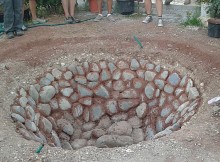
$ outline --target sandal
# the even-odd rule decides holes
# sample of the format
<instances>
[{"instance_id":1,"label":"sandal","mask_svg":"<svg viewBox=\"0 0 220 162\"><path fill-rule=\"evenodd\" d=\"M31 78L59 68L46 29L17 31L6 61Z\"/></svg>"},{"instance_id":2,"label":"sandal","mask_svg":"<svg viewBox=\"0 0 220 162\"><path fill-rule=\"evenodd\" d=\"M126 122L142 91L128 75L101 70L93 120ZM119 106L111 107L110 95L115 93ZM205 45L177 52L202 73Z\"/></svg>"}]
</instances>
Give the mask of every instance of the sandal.
<instances>
[{"instance_id":1,"label":"sandal","mask_svg":"<svg viewBox=\"0 0 220 162\"><path fill-rule=\"evenodd\" d=\"M66 18L65 19L65 23L68 24L72 24L73 22L72 18L70 17Z\"/></svg>"},{"instance_id":2,"label":"sandal","mask_svg":"<svg viewBox=\"0 0 220 162\"><path fill-rule=\"evenodd\" d=\"M80 21L80 20L73 17L71 17L71 18L74 24L75 23L79 23Z\"/></svg>"},{"instance_id":3,"label":"sandal","mask_svg":"<svg viewBox=\"0 0 220 162\"><path fill-rule=\"evenodd\" d=\"M47 22L48 21L44 19L40 19L39 18L32 20L32 23L36 25L37 24L42 24Z\"/></svg>"}]
</instances>

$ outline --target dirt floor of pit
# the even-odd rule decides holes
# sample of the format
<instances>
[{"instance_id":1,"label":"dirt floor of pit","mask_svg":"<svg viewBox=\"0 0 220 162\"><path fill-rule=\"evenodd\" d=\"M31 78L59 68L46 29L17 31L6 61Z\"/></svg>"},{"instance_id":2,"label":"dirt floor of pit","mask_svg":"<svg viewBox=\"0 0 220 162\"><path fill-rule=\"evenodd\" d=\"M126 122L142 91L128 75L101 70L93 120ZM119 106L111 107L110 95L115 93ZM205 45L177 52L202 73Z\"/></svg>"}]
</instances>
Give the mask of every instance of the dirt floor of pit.
<instances>
[{"instance_id":1,"label":"dirt floor of pit","mask_svg":"<svg viewBox=\"0 0 220 162\"><path fill-rule=\"evenodd\" d=\"M189 28L184 28L176 24L171 24L165 21L165 27L161 28L155 27L155 22L148 25L141 23L142 18L133 19L127 18L121 18L115 23L111 23L105 20L101 22L97 23L91 21L73 25L69 25L54 27L40 27L28 30L24 36L10 40L3 38L0 39L0 124L0 161L5 162L25 161L68 162L86 161L87 162L106 162L110 161L119 162L135 162L157 161L172 162L193 161L197 162L204 161L211 162L220 161L220 118L210 116L213 108L207 104L208 100L220 94L220 39L211 38L207 36L207 29L202 29L196 30ZM100 149L93 147L88 147L75 151L69 151L45 146L39 155L35 155L35 150L39 147L39 143L23 139L15 130L15 126L11 121L9 107L13 102L15 95L16 88L19 86L25 86L34 82L34 79L48 68L53 68L58 66L62 63L69 64L74 61L95 61L103 59L113 61L120 58L128 60L134 57L137 58L144 58L150 60L155 63L160 64L169 69L174 69L179 71L183 74L188 74L195 79L197 86L202 94L203 99L203 103L198 112L181 130L177 131L169 136L158 139L154 141L147 141L134 145L122 148L104 149ZM138 37L145 48L140 48L133 38L134 35ZM50 17L50 22L58 22L63 21L61 17Z\"/></svg>"}]
</instances>

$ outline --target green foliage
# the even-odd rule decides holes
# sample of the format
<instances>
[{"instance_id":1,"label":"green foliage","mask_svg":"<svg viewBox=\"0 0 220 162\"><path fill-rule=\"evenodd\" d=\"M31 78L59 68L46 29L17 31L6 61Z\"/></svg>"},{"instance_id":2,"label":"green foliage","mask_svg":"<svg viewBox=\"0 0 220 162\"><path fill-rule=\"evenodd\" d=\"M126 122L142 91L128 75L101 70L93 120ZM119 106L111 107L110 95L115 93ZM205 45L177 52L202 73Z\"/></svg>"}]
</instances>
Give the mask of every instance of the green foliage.
<instances>
[{"instance_id":1,"label":"green foliage","mask_svg":"<svg viewBox=\"0 0 220 162\"><path fill-rule=\"evenodd\" d=\"M209 13L211 17L216 18L220 18L220 0L209 0L209 2L208 13Z\"/></svg>"},{"instance_id":2,"label":"green foliage","mask_svg":"<svg viewBox=\"0 0 220 162\"><path fill-rule=\"evenodd\" d=\"M187 16L186 20L182 23L182 25L187 26L197 26L202 27L203 25L200 19L199 18L200 14L196 12L197 13L193 13L187 12Z\"/></svg>"},{"instance_id":3,"label":"green foliage","mask_svg":"<svg viewBox=\"0 0 220 162\"><path fill-rule=\"evenodd\" d=\"M61 14L60 12L64 13L62 11L62 7L61 0L37 0L37 6L38 10L42 12L42 16L44 14L52 14L56 13L57 14Z\"/></svg>"},{"instance_id":4,"label":"green foliage","mask_svg":"<svg viewBox=\"0 0 220 162\"><path fill-rule=\"evenodd\" d=\"M36 0L37 4L37 14L39 17L43 17L50 14L63 14L62 3L61 5L61 0ZM29 0L25 0L25 3L28 4L29 2Z\"/></svg>"}]
</instances>

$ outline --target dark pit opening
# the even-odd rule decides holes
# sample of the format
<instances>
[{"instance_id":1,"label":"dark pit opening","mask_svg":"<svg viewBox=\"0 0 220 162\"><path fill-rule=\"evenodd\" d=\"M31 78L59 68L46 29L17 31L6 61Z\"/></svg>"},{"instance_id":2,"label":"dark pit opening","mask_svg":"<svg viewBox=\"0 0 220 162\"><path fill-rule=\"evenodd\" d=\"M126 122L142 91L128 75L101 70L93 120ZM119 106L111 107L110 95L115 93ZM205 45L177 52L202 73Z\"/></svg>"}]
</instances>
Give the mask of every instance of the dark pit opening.
<instances>
[{"instance_id":1,"label":"dark pit opening","mask_svg":"<svg viewBox=\"0 0 220 162\"><path fill-rule=\"evenodd\" d=\"M59 69L52 69L48 71L41 77L37 79L35 84L31 85L26 89L20 88L14 103L11 107L11 117L17 124L17 128L19 132L24 138L55 146L61 147L65 149L78 149L86 146L107 147L119 147L134 144L146 140L158 138L169 134L177 130L195 114L199 106L200 100L200 95L191 78L186 75L182 76L178 71L170 71L165 69L146 60L139 60L133 59L129 62L120 60L115 63L104 61L100 61L96 63L74 63L66 67L62 67Z\"/></svg>"}]
</instances>

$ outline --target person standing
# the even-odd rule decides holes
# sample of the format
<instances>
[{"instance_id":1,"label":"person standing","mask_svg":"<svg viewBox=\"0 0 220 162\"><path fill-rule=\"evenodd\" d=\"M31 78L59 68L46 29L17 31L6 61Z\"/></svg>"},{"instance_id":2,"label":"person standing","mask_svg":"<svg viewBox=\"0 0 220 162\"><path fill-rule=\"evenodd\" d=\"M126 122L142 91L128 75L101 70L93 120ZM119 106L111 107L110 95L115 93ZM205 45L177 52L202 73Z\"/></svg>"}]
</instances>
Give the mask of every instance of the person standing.
<instances>
[{"instance_id":1,"label":"person standing","mask_svg":"<svg viewBox=\"0 0 220 162\"><path fill-rule=\"evenodd\" d=\"M75 7L75 2L76 4L75 0L62 0L62 4L64 12L65 18L65 22L68 23L77 23L80 21L74 17Z\"/></svg>"},{"instance_id":2,"label":"person standing","mask_svg":"<svg viewBox=\"0 0 220 162\"><path fill-rule=\"evenodd\" d=\"M107 0L107 12L108 10L107 19L110 21L115 22L115 20L111 13L112 13L112 8L113 0ZM103 0L97 0L98 7L98 11L99 13L94 20L96 22L98 22L103 19L102 10L102 6Z\"/></svg>"},{"instance_id":3,"label":"person standing","mask_svg":"<svg viewBox=\"0 0 220 162\"><path fill-rule=\"evenodd\" d=\"M145 9L147 14L146 18L142 21L143 23L147 24L153 21L153 19L151 13L152 8L152 4L151 0L145 0ZM162 13L163 9L163 4L162 0L156 0L156 6L158 18L158 22L157 26L159 27L163 27Z\"/></svg>"},{"instance_id":4,"label":"person standing","mask_svg":"<svg viewBox=\"0 0 220 162\"><path fill-rule=\"evenodd\" d=\"M151 14L152 10L151 12L152 8L152 4L151 0L145 0L145 8L147 15L147 16L142 22L146 24L147 24L153 21L153 18ZM156 0L156 5L158 20L157 26L162 27L163 27L162 13L163 11L163 1L161 0Z\"/></svg>"},{"instance_id":5,"label":"person standing","mask_svg":"<svg viewBox=\"0 0 220 162\"><path fill-rule=\"evenodd\" d=\"M20 36L24 35L24 32L22 30L23 22L22 9L23 1L21 0L4 0L4 26L5 32L7 36L8 39L11 39L15 37L13 36Z\"/></svg>"}]
</instances>

